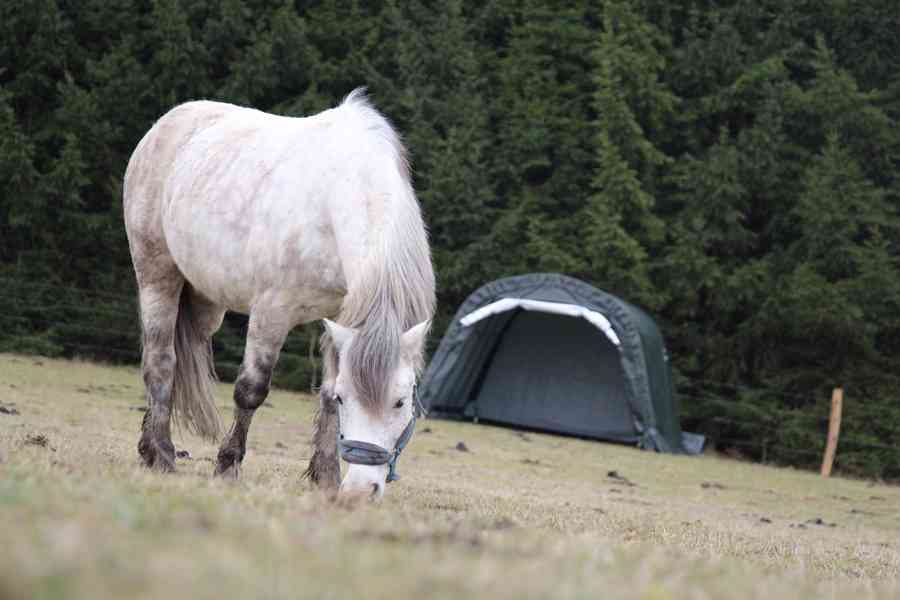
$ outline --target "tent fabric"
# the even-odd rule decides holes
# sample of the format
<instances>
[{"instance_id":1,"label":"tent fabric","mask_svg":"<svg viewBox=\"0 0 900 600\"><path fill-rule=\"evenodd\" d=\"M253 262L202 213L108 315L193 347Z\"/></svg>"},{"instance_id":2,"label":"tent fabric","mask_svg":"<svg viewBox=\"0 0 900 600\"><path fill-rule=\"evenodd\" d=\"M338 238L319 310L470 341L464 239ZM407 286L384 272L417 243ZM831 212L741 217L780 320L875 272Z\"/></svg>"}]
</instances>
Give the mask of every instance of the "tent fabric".
<instances>
[{"instance_id":1,"label":"tent fabric","mask_svg":"<svg viewBox=\"0 0 900 600\"><path fill-rule=\"evenodd\" d=\"M702 448L703 438L681 433L668 356L658 326L646 313L623 300L576 279L558 274L529 274L492 281L475 291L459 308L426 371L420 390L423 404L436 416L479 419L572 435L628 443L663 452L696 453Z\"/></svg>"}]
</instances>

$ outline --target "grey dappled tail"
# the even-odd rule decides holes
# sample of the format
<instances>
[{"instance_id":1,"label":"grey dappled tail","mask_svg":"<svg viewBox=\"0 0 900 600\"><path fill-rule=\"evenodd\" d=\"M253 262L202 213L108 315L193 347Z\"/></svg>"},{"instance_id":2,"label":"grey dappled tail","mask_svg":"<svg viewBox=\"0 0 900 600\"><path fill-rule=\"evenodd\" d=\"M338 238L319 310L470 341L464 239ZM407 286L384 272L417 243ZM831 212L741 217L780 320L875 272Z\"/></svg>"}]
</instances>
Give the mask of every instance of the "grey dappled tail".
<instances>
[{"instance_id":1,"label":"grey dappled tail","mask_svg":"<svg viewBox=\"0 0 900 600\"><path fill-rule=\"evenodd\" d=\"M174 342L176 361L172 395L173 412L177 423L195 434L214 441L220 437L221 431L220 419L215 402L215 390L217 379L214 365L211 339L198 326L190 297L191 287L186 283L181 293L178 312Z\"/></svg>"}]
</instances>

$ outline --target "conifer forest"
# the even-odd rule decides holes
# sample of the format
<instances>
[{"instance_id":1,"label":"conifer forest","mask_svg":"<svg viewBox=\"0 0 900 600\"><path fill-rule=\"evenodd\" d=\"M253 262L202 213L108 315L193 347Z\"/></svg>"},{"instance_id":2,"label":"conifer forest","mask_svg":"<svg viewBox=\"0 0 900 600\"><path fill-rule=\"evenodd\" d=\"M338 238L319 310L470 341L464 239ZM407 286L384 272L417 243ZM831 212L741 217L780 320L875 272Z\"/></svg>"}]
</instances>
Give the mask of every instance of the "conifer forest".
<instances>
[{"instance_id":1,"label":"conifer forest","mask_svg":"<svg viewBox=\"0 0 900 600\"><path fill-rule=\"evenodd\" d=\"M895 0L477 0L0 0L0 351L137 364L141 353L134 278L122 217L122 180L129 155L155 120L179 102L211 98L291 116L309 115L332 106L361 84L404 136L413 163L414 183L430 232L440 297L432 350L459 304L477 287L500 276L560 271L640 305L660 323L671 357L684 429L706 433L709 447L751 460L814 468L821 462L832 387L846 390L837 469L846 474L900 480L900 4ZM322 325L310 323L292 334L281 357L275 384L307 391L319 374L313 347ZM214 341L219 375L233 378L241 357L246 318L231 314Z\"/></svg>"}]
</instances>

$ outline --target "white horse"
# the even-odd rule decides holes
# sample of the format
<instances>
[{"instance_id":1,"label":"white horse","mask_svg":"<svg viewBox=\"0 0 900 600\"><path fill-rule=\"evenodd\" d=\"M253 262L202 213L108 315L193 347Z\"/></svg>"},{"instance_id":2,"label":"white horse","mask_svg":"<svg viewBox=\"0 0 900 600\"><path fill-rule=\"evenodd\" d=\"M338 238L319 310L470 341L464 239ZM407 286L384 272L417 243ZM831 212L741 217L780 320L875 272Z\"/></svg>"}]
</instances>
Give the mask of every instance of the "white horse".
<instances>
[{"instance_id":1,"label":"white horse","mask_svg":"<svg viewBox=\"0 0 900 600\"><path fill-rule=\"evenodd\" d=\"M411 183L405 150L392 125L369 103L361 90L355 90L339 106L307 118L288 118L223 103L200 101L180 105L163 116L140 141L128 164L124 184L124 218L138 284L143 336L142 370L149 403L138 448L145 465L167 471L176 466L169 421L174 412L191 430L214 440L221 430L214 402L211 340L228 309L250 315L245 352L234 390L234 422L219 451L215 474L237 476L244 455L251 418L268 394L272 372L287 333L296 325L328 317L324 339L325 369L312 458L306 475L325 488L380 497L415 421L415 384L435 303L435 283L425 228ZM341 455L352 464L341 482L338 435Z\"/></svg>"}]
</instances>

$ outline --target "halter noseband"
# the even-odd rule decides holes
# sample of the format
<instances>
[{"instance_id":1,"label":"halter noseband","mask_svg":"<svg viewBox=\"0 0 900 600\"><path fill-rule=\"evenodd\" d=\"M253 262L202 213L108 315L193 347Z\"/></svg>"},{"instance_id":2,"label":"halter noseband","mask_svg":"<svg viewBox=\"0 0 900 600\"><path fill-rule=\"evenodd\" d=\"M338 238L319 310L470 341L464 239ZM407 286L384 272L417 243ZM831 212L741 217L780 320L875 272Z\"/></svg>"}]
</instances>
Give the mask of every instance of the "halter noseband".
<instances>
[{"instance_id":1,"label":"halter noseband","mask_svg":"<svg viewBox=\"0 0 900 600\"><path fill-rule=\"evenodd\" d=\"M339 445L341 458L348 463L375 466L387 464L389 468L386 482L390 483L399 479L400 477L396 470L396 465L401 453L412 437L418 416L427 415L419 399L417 387L413 388L413 413L409 422L399 437L393 451L389 451L378 445L366 442L354 440L339 440Z\"/></svg>"}]
</instances>

